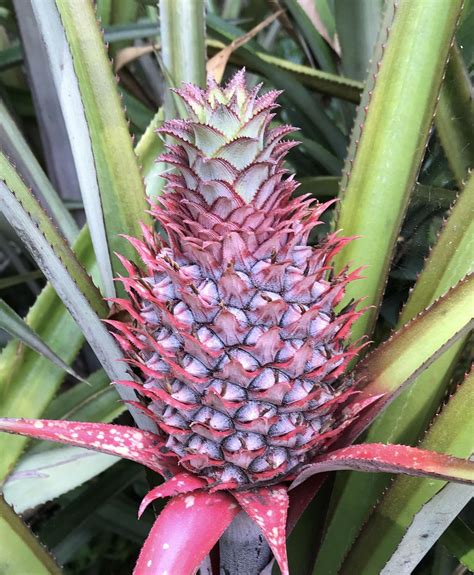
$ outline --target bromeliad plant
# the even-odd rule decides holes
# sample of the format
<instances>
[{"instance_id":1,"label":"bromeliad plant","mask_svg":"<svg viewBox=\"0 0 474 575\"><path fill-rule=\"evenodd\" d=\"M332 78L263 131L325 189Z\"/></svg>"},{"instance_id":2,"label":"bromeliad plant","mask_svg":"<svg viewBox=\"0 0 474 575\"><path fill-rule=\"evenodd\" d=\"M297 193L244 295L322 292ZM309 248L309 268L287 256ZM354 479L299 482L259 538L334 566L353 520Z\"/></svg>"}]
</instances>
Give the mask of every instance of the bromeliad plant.
<instances>
[{"instance_id":1,"label":"bromeliad plant","mask_svg":"<svg viewBox=\"0 0 474 575\"><path fill-rule=\"evenodd\" d=\"M474 484L470 440L463 441L447 454L429 440L472 392L472 377L460 387L420 447L402 445L382 437L352 445L403 389L444 351L467 335L472 323L466 316L473 282L469 277L448 291L469 269L465 262L456 268L459 276L440 286L424 306L445 295L353 367L364 351L376 311L361 306L379 304L390 253L379 261L366 246L367 263L354 270L354 247L366 239L346 236L356 230L342 224L358 212L347 213L355 201L364 202L371 192L369 157L375 154L365 136L353 135L358 145L347 191L342 195L339 220L344 230L308 241L321 216L334 202L319 203L309 194L295 195L298 184L285 165L286 155L296 144L291 126L274 123L278 91L249 87L244 70L235 73L223 87L210 78L205 89L187 82L174 91L174 108L185 111L180 119L166 120L157 131L167 142L158 162L166 165L162 195L151 200L151 221L141 226L141 237L133 237L144 197L125 189L104 191L134 164L125 148L126 161L109 156L115 149L98 137L102 122L119 106L114 95L101 104L93 77L105 62L96 62L86 43L94 44L92 9L81 15L74 11L74 2L59 0L48 4L64 29L72 51L64 67L74 95L60 102L71 136L76 125L69 115L82 96L85 123L78 122L78 138L91 145L93 163L80 162L81 148L73 149L81 186L88 186L87 167L96 171L98 190L82 190L108 307L69 247L6 159L2 158L1 208L73 316L135 417L137 427L97 422L2 417L0 430L93 450L139 462L164 480L145 495L138 514L158 498L171 498L156 519L138 558L134 573L193 575L226 531L226 546L239 545L232 532L238 514L249 539L262 533L283 574L289 573L285 539L331 470L388 472ZM365 113L369 135L387 90L392 46L404 31L404 18L412 22L418 2L405 3L394 21L379 80ZM429 120L425 111L414 128L413 153L396 169L406 176L404 194L398 194L397 216L380 242L392 248L417 163L421 160L419 139L428 134ZM433 108L457 15L450 7L439 17L444 33L437 45L441 64L432 68L425 106ZM472 202L466 188L435 247L442 252L452 245L452 228L463 234L464 203ZM124 229L101 228L93 211L102 208L106 224L122 190L130 197L119 206ZM48 49L53 46L54 34L48 39L45 17L32 5ZM120 262L127 274L120 273L121 295L108 280ZM116 241L119 230L134 247L140 259ZM228 555L239 557L238 549L229 550L221 546L222 561L229 573ZM114 260L99 252L100 247L119 246ZM358 289L374 272L380 279L376 286ZM355 545L353 566L356 572L365 572ZM424 273L440 264L434 251ZM62 80L51 56L54 81ZM378 145L386 152L388 144L382 137ZM298 20L301 9L290 3ZM352 178L361 191L353 191ZM263 546L262 560L269 561ZM119 342L120 352L109 334Z\"/></svg>"}]
</instances>

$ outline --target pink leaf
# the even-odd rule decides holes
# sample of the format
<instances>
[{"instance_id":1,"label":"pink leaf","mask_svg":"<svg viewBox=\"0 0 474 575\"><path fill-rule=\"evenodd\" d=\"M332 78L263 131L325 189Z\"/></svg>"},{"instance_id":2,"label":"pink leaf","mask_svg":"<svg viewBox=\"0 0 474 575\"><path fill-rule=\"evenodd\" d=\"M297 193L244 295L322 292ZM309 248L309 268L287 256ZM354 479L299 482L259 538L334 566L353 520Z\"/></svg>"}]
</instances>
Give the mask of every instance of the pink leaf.
<instances>
[{"instance_id":1,"label":"pink leaf","mask_svg":"<svg viewBox=\"0 0 474 575\"><path fill-rule=\"evenodd\" d=\"M240 510L239 506L231 495L221 492L213 494L202 492L198 492L191 494L180 494L170 501L156 520L142 549L133 575L192 575Z\"/></svg>"},{"instance_id":2,"label":"pink leaf","mask_svg":"<svg viewBox=\"0 0 474 575\"><path fill-rule=\"evenodd\" d=\"M397 445L373 444L361 444L343 448L322 456L315 458L311 464L304 467L290 487L295 487L316 473L343 469L370 472L386 472L437 478L460 483L474 484L474 462L439 453L412 447Z\"/></svg>"},{"instance_id":3,"label":"pink leaf","mask_svg":"<svg viewBox=\"0 0 474 575\"><path fill-rule=\"evenodd\" d=\"M289 575L289 572L286 549L286 525L289 499L286 487L279 485L273 486L256 488L250 491L233 492L233 495L247 514L253 519L260 528L274 554L283 575Z\"/></svg>"},{"instance_id":4,"label":"pink leaf","mask_svg":"<svg viewBox=\"0 0 474 575\"><path fill-rule=\"evenodd\" d=\"M205 487L207 484L206 480L195 475L185 472L179 472L175 476L149 491L143 499L139 507L138 516L140 517L151 502L158 498L167 497L173 497L179 494L193 491Z\"/></svg>"},{"instance_id":5,"label":"pink leaf","mask_svg":"<svg viewBox=\"0 0 474 575\"><path fill-rule=\"evenodd\" d=\"M0 418L0 431L28 436L33 438L64 443L122 457L140 463L161 474L174 468L173 460L162 454L159 449L163 447L162 439L158 435L131 427L110 424L67 421Z\"/></svg>"}]
</instances>

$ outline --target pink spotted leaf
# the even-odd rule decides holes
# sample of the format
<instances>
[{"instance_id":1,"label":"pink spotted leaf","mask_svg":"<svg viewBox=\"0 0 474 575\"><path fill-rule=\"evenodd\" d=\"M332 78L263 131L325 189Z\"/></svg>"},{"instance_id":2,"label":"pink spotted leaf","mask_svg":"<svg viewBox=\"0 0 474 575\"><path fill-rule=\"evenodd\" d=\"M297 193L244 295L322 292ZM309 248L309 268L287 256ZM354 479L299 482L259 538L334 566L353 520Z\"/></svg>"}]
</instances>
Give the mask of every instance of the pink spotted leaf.
<instances>
[{"instance_id":1,"label":"pink spotted leaf","mask_svg":"<svg viewBox=\"0 0 474 575\"><path fill-rule=\"evenodd\" d=\"M474 484L474 463L460 458L417 448L400 445L370 444L362 444L346 447L318 457L309 465L304 466L290 487L296 487L313 475L319 473L344 469L371 472L378 472L401 473L409 475L435 478L467 484Z\"/></svg>"},{"instance_id":2,"label":"pink spotted leaf","mask_svg":"<svg viewBox=\"0 0 474 575\"><path fill-rule=\"evenodd\" d=\"M289 575L289 571L286 548L286 526L289 500L286 486L278 485L273 486L256 488L248 491L237 491L232 493L242 508L249 516L260 528L271 549L279 565L282 575Z\"/></svg>"},{"instance_id":3,"label":"pink spotted leaf","mask_svg":"<svg viewBox=\"0 0 474 575\"><path fill-rule=\"evenodd\" d=\"M85 448L131 460L146 466L158 473L162 474L174 471L175 467L173 460L161 453L159 448L163 448L163 441L158 435L131 427L110 424L54 420L0 418L0 431L27 436L37 439L52 441Z\"/></svg>"},{"instance_id":4,"label":"pink spotted leaf","mask_svg":"<svg viewBox=\"0 0 474 575\"><path fill-rule=\"evenodd\" d=\"M190 494L179 494L168 503L156 520L142 548L133 575L188 575L195 573L197 569L226 529L240 510L239 506L232 496L226 493L222 492L212 494L200 491Z\"/></svg>"}]
</instances>

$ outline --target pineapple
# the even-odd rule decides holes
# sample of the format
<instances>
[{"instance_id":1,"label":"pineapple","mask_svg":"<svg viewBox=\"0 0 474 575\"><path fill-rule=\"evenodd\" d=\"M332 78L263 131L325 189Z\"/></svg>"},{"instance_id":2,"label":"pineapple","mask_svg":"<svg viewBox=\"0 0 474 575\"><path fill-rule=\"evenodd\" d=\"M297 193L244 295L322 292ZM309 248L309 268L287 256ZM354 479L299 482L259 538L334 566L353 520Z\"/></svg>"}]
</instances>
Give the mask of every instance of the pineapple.
<instances>
[{"instance_id":1,"label":"pineapple","mask_svg":"<svg viewBox=\"0 0 474 575\"><path fill-rule=\"evenodd\" d=\"M330 263L335 253L349 240L332 235L315 247L307 246L308 235L329 203L314 206L308 197L291 197L298 185L283 166L286 153L297 143L283 140L294 129L289 126L270 126L279 91L271 91L259 96L260 86L247 90L244 71L239 71L223 89L210 79L206 91L189 84L175 91L185 104L189 118L165 122L158 132L175 140L159 159L175 169L166 174L165 194L151 212L167 233L167 242L144 227L144 241L131 239L146 266L145 272L123 259L130 277L122 279L131 300L115 300L130 316L129 323L110 321L130 363L141 370L144 385L137 388L147 400L145 409L166 437L166 450L175 455L183 468L206 479L214 488L245 488L278 482L327 447L357 414L357 408L344 408L353 391L351 381L340 378L357 350L346 343L350 327L359 314L352 304L337 313L347 283L357 277L356 273L334 273Z\"/></svg>"}]
</instances>

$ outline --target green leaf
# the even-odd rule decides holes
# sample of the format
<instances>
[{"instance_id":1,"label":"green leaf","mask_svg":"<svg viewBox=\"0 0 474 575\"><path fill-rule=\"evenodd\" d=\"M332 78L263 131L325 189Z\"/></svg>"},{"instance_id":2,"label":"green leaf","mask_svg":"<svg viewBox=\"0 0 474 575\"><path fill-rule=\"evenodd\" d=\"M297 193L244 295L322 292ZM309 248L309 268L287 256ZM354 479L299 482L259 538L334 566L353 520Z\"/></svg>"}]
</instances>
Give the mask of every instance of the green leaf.
<instances>
[{"instance_id":1,"label":"green leaf","mask_svg":"<svg viewBox=\"0 0 474 575\"><path fill-rule=\"evenodd\" d=\"M359 0L355 2L347 2L343 0L336 0L334 5L336 22L341 49L342 68L345 75L356 80L365 81L378 34L382 16L383 0Z\"/></svg>"},{"instance_id":2,"label":"green leaf","mask_svg":"<svg viewBox=\"0 0 474 575\"><path fill-rule=\"evenodd\" d=\"M42 278L43 276L42 272L38 270L28 272L8 277L0 278L0 290L2 290L22 284L30 281L30 280Z\"/></svg>"},{"instance_id":3,"label":"green leaf","mask_svg":"<svg viewBox=\"0 0 474 575\"><path fill-rule=\"evenodd\" d=\"M143 473L143 468L125 461L119 461L113 468L108 470L94 482L89 485L83 492L44 523L40 531L40 536L50 548L56 547L67 535L83 523L103 505L116 495L122 491Z\"/></svg>"},{"instance_id":4,"label":"green leaf","mask_svg":"<svg viewBox=\"0 0 474 575\"><path fill-rule=\"evenodd\" d=\"M440 541L446 548L449 554L453 556L470 571L474 571L474 533L461 519L457 518L451 524L441 537Z\"/></svg>"},{"instance_id":5,"label":"green leaf","mask_svg":"<svg viewBox=\"0 0 474 575\"><path fill-rule=\"evenodd\" d=\"M45 275L50 280L55 273L62 275L76 285L73 291L81 290L93 312L103 316L107 313L108 309L100 293L87 273L77 260L72 251L32 194L27 188L5 156L0 153L0 208L18 235L29 248ZM45 253L50 253L52 258L45 257ZM46 271L46 260L50 262ZM67 293L63 292L65 298Z\"/></svg>"},{"instance_id":6,"label":"green leaf","mask_svg":"<svg viewBox=\"0 0 474 575\"><path fill-rule=\"evenodd\" d=\"M39 7L33 3L34 16L46 46L52 75L69 135L83 200L106 295L115 295L113 277L124 270L113 252L118 252L131 259L137 259L132 246L119 234L140 235L140 221L149 222L143 184L122 109L121 103L92 5L87 4L78 12L71 0L48 0Z\"/></svg>"},{"instance_id":7,"label":"green leaf","mask_svg":"<svg viewBox=\"0 0 474 575\"><path fill-rule=\"evenodd\" d=\"M292 61L283 59L258 49L252 47L250 52L261 60L291 73L295 79L303 85L313 89L321 93L336 97L355 103L359 103L361 93L363 89L363 84L354 80L312 68L308 66L296 63ZM210 38L206 38L206 44L209 50L216 53L224 48L225 44L217 40ZM238 65L245 63L238 53L233 52L229 60ZM246 58L245 62L249 70L253 71L256 60Z\"/></svg>"},{"instance_id":8,"label":"green leaf","mask_svg":"<svg viewBox=\"0 0 474 575\"><path fill-rule=\"evenodd\" d=\"M472 498L474 491L473 487L452 484L448 484L434 496L416 513L411 524L398 545L396 550L385 565L381 574L386 575L397 575L405 570L412 572L428 552L439 539L441 535Z\"/></svg>"},{"instance_id":9,"label":"green leaf","mask_svg":"<svg viewBox=\"0 0 474 575\"><path fill-rule=\"evenodd\" d=\"M424 206L432 206L443 211L447 210L451 207L456 196L456 192L448 189L425 185L417 183L413 193L413 200ZM329 197L331 198L337 196L339 189L341 178L334 176L319 176L313 177L304 177L299 179L300 184L297 190L297 194L306 194L308 193L321 198ZM297 133L294 139L300 139Z\"/></svg>"},{"instance_id":10,"label":"green leaf","mask_svg":"<svg viewBox=\"0 0 474 575\"><path fill-rule=\"evenodd\" d=\"M164 120L164 109L160 108L153 118L137 144L135 149L144 177L147 196L153 199L160 194L166 181L160 176L163 171L163 167L160 163L156 162L156 158L164 151L164 141L157 135L156 130L160 127Z\"/></svg>"},{"instance_id":11,"label":"green leaf","mask_svg":"<svg viewBox=\"0 0 474 575\"><path fill-rule=\"evenodd\" d=\"M49 62L48 46L45 42L42 31L36 24L34 15L35 9L34 2L28 0L14 3L16 19L21 33L22 46L29 72L29 85L31 90L35 113L40 129L39 133L41 140L47 172L60 196L64 198L77 199L80 195L79 183L71 149L72 138L68 135L64 117L61 111L61 92L56 88L54 80L54 72ZM58 53L61 48L55 48Z\"/></svg>"},{"instance_id":12,"label":"green leaf","mask_svg":"<svg viewBox=\"0 0 474 575\"><path fill-rule=\"evenodd\" d=\"M17 313L0 298L0 328L6 331L11 335L18 338L29 347L45 357L53 363L80 381L85 381L71 368L40 338Z\"/></svg>"},{"instance_id":13,"label":"green leaf","mask_svg":"<svg viewBox=\"0 0 474 575\"><path fill-rule=\"evenodd\" d=\"M424 268L419 277L401 314L398 325L402 326L444 293L465 275L473 270L474 264L471 257L474 249L474 172L470 177L463 191L460 195L441 233L437 242L431 251Z\"/></svg>"},{"instance_id":14,"label":"green leaf","mask_svg":"<svg viewBox=\"0 0 474 575\"><path fill-rule=\"evenodd\" d=\"M133 375L120 360L123 355L114 339L100 319L108 314L108 308L89 277L79 263L70 249L54 227L35 199L29 192L6 160L1 161L8 169L8 178L0 186L0 197L2 210L19 236L30 251L45 275L52 284L73 317L76 321L111 380L116 381L133 379ZM148 427L152 424L142 413L133 407L129 409L140 427ZM134 399L135 395L129 388L116 387L124 399Z\"/></svg>"},{"instance_id":15,"label":"green leaf","mask_svg":"<svg viewBox=\"0 0 474 575\"><path fill-rule=\"evenodd\" d=\"M99 370L89 377L87 381L76 385L58 395L50 404L44 413L44 417L48 419L64 419L76 421L109 422L115 419L126 410L124 403L120 401L114 388L110 384L110 379L103 370ZM40 444L44 447L54 445L44 442Z\"/></svg>"},{"instance_id":16,"label":"green leaf","mask_svg":"<svg viewBox=\"0 0 474 575\"><path fill-rule=\"evenodd\" d=\"M79 230L73 218L56 192L8 111L4 103L0 100L0 142L2 151L8 155L15 164L25 181L43 201L46 208L70 244L74 241L78 234Z\"/></svg>"},{"instance_id":17,"label":"green leaf","mask_svg":"<svg viewBox=\"0 0 474 575\"><path fill-rule=\"evenodd\" d=\"M388 395L380 400L384 403L394 399L394 394L399 394L402 388L410 383L431 363L444 351L469 332L474 323L474 310L472 306L472 291L474 284L474 274L471 274L429 308L397 332L386 342L381 345L357 366L356 373L361 390L360 398L372 397L381 393ZM368 415L364 415L359 419L364 420Z\"/></svg>"},{"instance_id":18,"label":"green leaf","mask_svg":"<svg viewBox=\"0 0 474 575\"><path fill-rule=\"evenodd\" d=\"M191 82L204 88L206 82L205 57L205 33L204 4L203 0L194 0L190 2L186 0L159 0L160 24L162 56L164 67L176 86L180 86L182 82ZM175 107L172 93L168 91L165 97L165 115L168 120L175 115Z\"/></svg>"},{"instance_id":19,"label":"green leaf","mask_svg":"<svg viewBox=\"0 0 474 575\"><path fill-rule=\"evenodd\" d=\"M303 8L297 0L285 0L285 3L290 13L295 20L303 36L307 42L313 54L316 58L322 70L333 73L336 73L336 67L333 59L331 50L314 26L310 19L307 15Z\"/></svg>"},{"instance_id":20,"label":"green leaf","mask_svg":"<svg viewBox=\"0 0 474 575\"><path fill-rule=\"evenodd\" d=\"M456 203L432 251L404 308L398 323L399 328L408 323L472 269L472 256L474 237L474 177L472 177ZM465 338L461 338L419 376L411 386L401 394L373 424L365 437L365 441L415 444L438 408L443 396L457 358L465 343ZM375 504L389 483L389 476L379 474L371 476L351 473L338 477L337 482L338 489L333 499L334 510L320 554L318 568L329 569L327 561L332 561L336 555L334 548L336 540L338 545L337 557L342 557ZM442 328L433 326L434 330L443 331L444 325L440 322ZM364 498L356 497L363 492Z\"/></svg>"},{"instance_id":21,"label":"green leaf","mask_svg":"<svg viewBox=\"0 0 474 575\"><path fill-rule=\"evenodd\" d=\"M393 554L419 511L446 485L445 481L420 479L409 477L397 477L377 505L359 535L354 545L345 559L340 571L341 575L357 572L370 575L381 573L384 566ZM460 387L431 426L420 446L422 448L440 452L464 458L470 457L474 448L474 421L472 417L474 406L474 372Z\"/></svg>"},{"instance_id":22,"label":"green leaf","mask_svg":"<svg viewBox=\"0 0 474 575\"><path fill-rule=\"evenodd\" d=\"M3 491L6 501L14 508L17 513L21 513L52 500L69 491L81 485L118 462L120 458L109 455L98 453L83 448L69 447L57 447L36 453L28 454L24 456L11 474L3 487Z\"/></svg>"},{"instance_id":23,"label":"green leaf","mask_svg":"<svg viewBox=\"0 0 474 575\"><path fill-rule=\"evenodd\" d=\"M0 356L0 414L5 417L14 417L20 415L33 418L41 416L59 387L64 377L64 371L54 366L46 359L16 341L11 341L2 352ZM76 356L83 341L82 333L58 297L51 285L47 285L32 307L26 319L29 326L59 355L70 364ZM79 399L71 392L71 399L76 398L79 402L77 412L70 406L71 418L88 420L95 416L99 422L103 416L112 419L124 410L123 404L112 400L117 391L109 387L102 392L97 389L97 396L91 395L95 401L88 402L86 391ZM19 436L9 436L2 434L0 438L0 483L15 464L29 439ZM84 227L73 247L78 259L83 266L92 273L95 283L98 280L94 254L88 230ZM0 290L4 285L5 279L0 280ZM55 401L59 413L60 405L58 397L58 405ZM92 381L91 391L96 388ZM161 140L156 137L157 143L162 144ZM80 383L79 388L84 389L84 385ZM23 281L20 277L14 281ZM107 377L106 385L111 380ZM42 272L31 272L42 275Z\"/></svg>"},{"instance_id":24,"label":"green leaf","mask_svg":"<svg viewBox=\"0 0 474 575\"><path fill-rule=\"evenodd\" d=\"M14 417L20 414L25 417L37 417L41 415L61 384L65 372L46 359L17 341L10 341L0 356L0 413L6 417ZM84 340L83 336L77 325L63 305L51 285L47 285L43 290L30 310L25 321L64 361L70 364L77 354ZM0 481L1 483L22 452L28 440L20 436L8 437L3 434L0 438ZM74 245L74 249L78 259L85 268L96 274L95 260L87 228L83 228Z\"/></svg>"},{"instance_id":25,"label":"green leaf","mask_svg":"<svg viewBox=\"0 0 474 575\"><path fill-rule=\"evenodd\" d=\"M403 0L397 3L389 2L383 28L389 29L388 38L380 38L375 59L374 76L370 75L364 93L353 133L341 189L340 212L336 227L348 236L361 236L350 243L335 257L336 267L340 269L349 262L355 267L366 266L363 279L349 285L346 294L347 300L365 298L364 304L372 306L358 321L352 329L352 337L356 339L372 331L385 286L393 251L427 140L438 93L462 2L458 0L443 3L436 0Z\"/></svg>"},{"instance_id":26,"label":"green leaf","mask_svg":"<svg viewBox=\"0 0 474 575\"><path fill-rule=\"evenodd\" d=\"M34 442L33 446L23 457L7 480L3 489L7 500L19 513L57 497L88 481L118 461L116 457L93 452L80 448L59 446L46 442ZM45 411L45 417L52 419L64 419L78 421L109 422L125 411L125 404L118 399L116 390L110 385L110 380L103 370L99 370L85 382L76 385L56 397Z\"/></svg>"},{"instance_id":27,"label":"green leaf","mask_svg":"<svg viewBox=\"0 0 474 575\"><path fill-rule=\"evenodd\" d=\"M474 123L474 108L472 100L472 89L471 82L458 47L455 43L451 50L444 80L441 89L435 119L435 123L442 145L450 166L458 184L461 190L469 169L474 169L474 135L472 127Z\"/></svg>"},{"instance_id":28,"label":"green leaf","mask_svg":"<svg viewBox=\"0 0 474 575\"><path fill-rule=\"evenodd\" d=\"M30 530L8 505L0 493L0 540L2 544L0 547L0 564L2 575L18 575L18 573L41 575L46 575L61 574L61 570Z\"/></svg>"}]
</instances>

